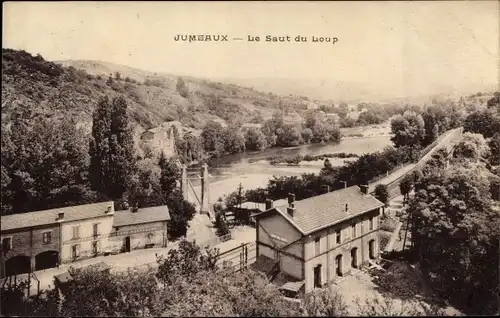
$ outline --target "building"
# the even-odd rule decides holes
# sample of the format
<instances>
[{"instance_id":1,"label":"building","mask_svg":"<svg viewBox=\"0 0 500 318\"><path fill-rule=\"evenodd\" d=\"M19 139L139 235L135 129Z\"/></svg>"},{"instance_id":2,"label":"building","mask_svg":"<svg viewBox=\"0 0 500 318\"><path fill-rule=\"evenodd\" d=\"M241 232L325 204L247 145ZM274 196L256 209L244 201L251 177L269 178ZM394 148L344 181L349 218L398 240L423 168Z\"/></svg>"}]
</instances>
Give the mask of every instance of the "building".
<instances>
[{"instance_id":1,"label":"building","mask_svg":"<svg viewBox=\"0 0 500 318\"><path fill-rule=\"evenodd\" d=\"M167 227L170 216L167 206L158 206L154 207L119 211L115 212L113 227L113 231L109 238L109 243L108 247L110 252L129 252L136 249L158 247L166 247L168 239Z\"/></svg>"},{"instance_id":2,"label":"building","mask_svg":"<svg viewBox=\"0 0 500 318\"><path fill-rule=\"evenodd\" d=\"M23 273L30 272L30 270L40 270L56 266L59 261L60 243L60 226L57 221L57 212L53 213L43 212L42 218L34 212L5 216L1 217L1 239L2 245L0 267L0 277L10 276Z\"/></svg>"},{"instance_id":3,"label":"building","mask_svg":"<svg viewBox=\"0 0 500 318\"><path fill-rule=\"evenodd\" d=\"M107 244L107 237L111 231L113 222L114 208L113 201L70 207L59 209L58 218L61 228L61 239L60 262L65 263L71 262L90 257L99 255L102 249L106 248Z\"/></svg>"},{"instance_id":4,"label":"building","mask_svg":"<svg viewBox=\"0 0 500 318\"><path fill-rule=\"evenodd\" d=\"M319 288L348 274L370 260L379 258L379 249L378 226L380 209L384 204L368 194L368 186L354 186L299 201L295 201L293 193L289 195L288 204L281 206L273 206L269 200L265 211L256 215L257 247L257 258L252 267L257 270L265 272L270 276L281 279L282 287L293 286L295 293L303 286L306 293L311 291L315 288Z\"/></svg>"},{"instance_id":5,"label":"building","mask_svg":"<svg viewBox=\"0 0 500 318\"><path fill-rule=\"evenodd\" d=\"M166 156L171 156L175 154L175 149L174 126L179 134L182 134L182 127L179 121L173 121L171 122L164 122L159 126L148 130L142 133L140 137L141 141L142 142L150 147L152 151L159 155L162 151Z\"/></svg>"},{"instance_id":6,"label":"building","mask_svg":"<svg viewBox=\"0 0 500 318\"><path fill-rule=\"evenodd\" d=\"M0 277L10 276L55 267L59 264L72 262L91 257L113 253L129 251L133 249L141 248L167 246L167 224L170 219L168 208L164 206L115 212L113 201L104 202L3 216L1 218L1 236L2 244L0 268Z\"/></svg>"}]
</instances>

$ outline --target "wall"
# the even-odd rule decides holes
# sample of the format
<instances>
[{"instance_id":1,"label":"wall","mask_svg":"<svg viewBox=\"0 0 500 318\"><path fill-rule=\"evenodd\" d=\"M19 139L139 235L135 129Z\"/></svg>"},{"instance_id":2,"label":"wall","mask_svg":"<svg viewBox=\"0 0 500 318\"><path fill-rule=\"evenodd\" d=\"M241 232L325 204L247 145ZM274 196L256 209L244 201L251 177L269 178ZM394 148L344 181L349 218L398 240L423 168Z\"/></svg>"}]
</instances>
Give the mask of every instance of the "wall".
<instances>
[{"instance_id":1,"label":"wall","mask_svg":"<svg viewBox=\"0 0 500 318\"><path fill-rule=\"evenodd\" d=\"M259 218L257 225L258 229L257 231L258 235L257 240L259 255L265 255L271 258L276 259L278 249L282 249L279 254L280 262L280 270L298 279L303 279L303 269L304 265L303 258L303 252L304 246L301 239L303 237L301 233L282 216L277 212L274 214L269 214L264 218Z\"/></svg>"},{"instance_id":2,"label":"wall","mask_svg":"<svg viewBox=\"0 0 500 318\"><path fill-rule=\"evenodd\" d=\"M272 246L276 246L280 248L293 242L301 238L301 233L282 216L276 212L271 212L271 214L263 218L259 218L257 226L259 227L257 241ZM292 253L297 256L302 257L302 244L295 244L288 252ZM270 234L274 235L285 240L283 240L270 236Z\"/></svg>"},{"instance_id":3,"label":"wall","mask_svg":"<svg viewBox=\"0 0 500 318\"><path fill-rule=\"evenodd\" d=\"M38 227L9 231L3 231L0 236L2 240L7 237L11 237L11 250L2 257L2 265L0 271L0 277L3 277L4 262L13 257L19 255L24 255L31 258L31 266L33 270L36 268L35 256L42 252L51 251L60 252L60 233L59 224L53 224ZM51 241L48 245L43 243L43 232L51 231Z\"/></svg>"},{"instance_id":4,"label":"wall","mask_svg":"<svg viewBox=\"0 0 500 318\"><path fill-rule=\"evenodd\" d=\"M98 245L98 252L107 249L108 243L108 235L112 232L113 218L113 214L108 215L104 214L101 217L69 222L61 222L62 234L61 258L62 262L72 261L72 253L71 249L74 244L79 244L80 248L80 257L77 259L84 259L82 258L92 257L92 242L94 241L93 234L93 224L97 223L99 224L98 231L99 236L97 237ZM79 239L73 239L73 226L80 226L79 235Z\"/></svg>"},{"instance_id":5,"label":"wall","mask_svg":"<svg viewBox=\"0 0 500 318\"><path fill-rule=\"evenodd\" d=\"M321 265L321 278L323 284L338 278L336 274L335 258L340 254L342 255L342 268L343 276L348 275L351 271L351 249L357 246L357 262L359 266L369 260L369 241L373 239L375 242L375 256L379 256L379 240L378 231L379 215L380 211L377 209L361 216L347 221L316 233L308 237L305 242L305 286L306 292L311 291L314 287L314 269L317 265ZM320 250L317 256L315 252L315 241L316 237L320 237ZM336 244L336 231L341 229L341 244ZM356 225L356 237L352 238L351 226L354 221ZM370 217L374 217L374 222L373 230L369 230L369 221Z\"/></svg>"},{"instance_id":6,"label":"wall","mask_svg":"<svg viewBox=\"0 0 500 318\"><path fill-rule=\"evenodd\" d=\"M117 231L115 230L112 236L108 237L108 248L113 251L121 250L125 244L125 237L130 236L130 242L131 250L144 248L148 241L148 234L153 233L153 237L150 243L155 245L153 247L164 247L167 243L167 222L153 222L151 223L140 224L134 225L120 226ZM137 233L130 233L130 231L141 231ZM158 230L151 230L149 229L162 228Z\"/></svg>"}]
</instances>

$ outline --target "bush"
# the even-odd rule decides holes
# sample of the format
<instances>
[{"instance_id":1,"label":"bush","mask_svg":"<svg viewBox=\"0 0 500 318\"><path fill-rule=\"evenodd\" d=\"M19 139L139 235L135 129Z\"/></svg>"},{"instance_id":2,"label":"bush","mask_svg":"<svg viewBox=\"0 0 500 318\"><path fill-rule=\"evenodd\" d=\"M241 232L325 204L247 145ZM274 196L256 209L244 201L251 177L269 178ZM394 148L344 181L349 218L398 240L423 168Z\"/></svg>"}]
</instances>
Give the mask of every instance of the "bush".
<instances>
[{"instance_id":1,"label":"bush","mask_svg":"<svg viewBox=\"0 0 500 318\"><path fill-rule=\"evenodd\" d=\"M379 232L379 238L380 250L383 251L384 251L387 246L389 242L391 237L391 233L385 232Z\"/></svg>"}]
</instances>

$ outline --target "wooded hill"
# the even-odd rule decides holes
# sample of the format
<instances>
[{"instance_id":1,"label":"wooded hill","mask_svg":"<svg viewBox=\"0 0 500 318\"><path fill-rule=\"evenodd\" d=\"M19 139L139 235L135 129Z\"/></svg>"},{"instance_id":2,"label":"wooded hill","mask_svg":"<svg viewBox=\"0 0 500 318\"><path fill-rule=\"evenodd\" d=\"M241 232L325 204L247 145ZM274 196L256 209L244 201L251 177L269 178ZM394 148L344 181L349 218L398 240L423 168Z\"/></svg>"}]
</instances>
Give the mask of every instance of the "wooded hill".
<instances>
[{"instance_id":1,"label":"wooded hill","mask_svg":"<svg viewBox=\"0 0 500 318\"><path fill-rule=\"evenodd\" d=\"M8 124L13 117L27 108L47 116L71 116L79 123L86 126L91 123L91 115L99 99L103 96L111 97L122 94L126 99L133 124L141 130L152 128L165 121L178 120L184 125L201 129L209 120L222 119L228 123L259 122L264 118L269 118L276 109L282 109L291 113L302 113L311 102L299 97L291 96L284 97L269 93L262 93L249 88L245 88L234 85L217 83L206 80L154 73L99 61L64 61L57 63L47 61L40 55L33 56L28 52L2 48L2 125Z\"/></svg>"}]
</instances>

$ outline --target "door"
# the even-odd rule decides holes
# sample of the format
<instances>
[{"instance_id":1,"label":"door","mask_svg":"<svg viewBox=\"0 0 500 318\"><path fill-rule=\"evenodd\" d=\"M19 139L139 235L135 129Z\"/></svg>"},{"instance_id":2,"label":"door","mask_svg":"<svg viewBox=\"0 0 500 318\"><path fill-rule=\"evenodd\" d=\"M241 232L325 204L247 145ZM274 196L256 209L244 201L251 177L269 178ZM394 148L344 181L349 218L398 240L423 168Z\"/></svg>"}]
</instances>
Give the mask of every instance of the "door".
<instances>
[{"instance_id":1,"label":"door","mask_svg":"<svg viewBox=\"0 0 500 318\"><path fill-rule=\"evenodd\" d=\"M342 256L341 254L336 257L336 272L339 277L343 276L342 271Z\"/></svg>"},{"instance_id":2,"label":"door","mask_svg":"<svg viewBox=\"0 0 500 318\"><path fill-rule=\"evenodd\" d=\"M358 268L357 253L357 249L356 247L351 250L351 267L354 268Z\"/></svg>"},{"instance_id":3,"label":"door","mask_svg":"<svg viewBox=\"0 0 500 318\"><path fill-rule=\"evenodd\" d=\"M128 236L126 237L125 238L125 252L130 252L131 246L131 241L129 236Z\"/></svg>"},{"instance_id":4,"label":"door","mask_svg":"<svg viewBox=\"0 0 500 318\"><path fill-rule=\"evenodd\" d=\"M371 259L375 259L375 240L370 240L369 243L369 258Z\"/></svg>"},{"instance_id":5,"label":"door","mask_svg":"<svg viewBox=\"0 0 500 318\"><path fill-rule=\"evenodd\" d=\"M321 280L321 265L316 265L318 266L314 267L314 287L317 288L321 288L322 285Z\"/></svg>"}]
</instances>

